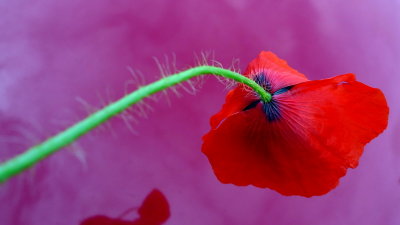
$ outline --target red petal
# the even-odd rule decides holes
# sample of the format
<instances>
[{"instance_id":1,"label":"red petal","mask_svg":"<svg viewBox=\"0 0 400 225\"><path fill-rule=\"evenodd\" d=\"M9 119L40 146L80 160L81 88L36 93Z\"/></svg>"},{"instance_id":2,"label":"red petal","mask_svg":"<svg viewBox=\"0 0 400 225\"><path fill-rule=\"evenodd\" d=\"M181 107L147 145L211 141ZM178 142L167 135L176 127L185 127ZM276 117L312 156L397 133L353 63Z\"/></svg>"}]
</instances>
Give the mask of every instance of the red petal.
<instances>
[{"instance_id":1,"label":"red petal","mask_svg":"<svg viewBox=\"0 0 400 225\"><path fill-rule=\"evenodd\" d=\"M298 112L303 112L303 125L302 129L315 129L308 135L313 135L312 140L323 136L324 140L318 145L330 147L326 149L343 159L346 167L356 168L364 146L383 131L387 126L389 110L384 95L379 89L373 88L356 81L354 74L347 74L328 79L307 82L294 86L289 92L276 96L276 100L282 103L282 110L287 112L287 118L299 118ZM313 125L306 120L314 120Z\"/></svg>"},{"instance_id":2,"label":"red petal","mask_svg":"<svg viewBox=\"0 0 400 225\"><path fill-rule=\"evenodd\" d=\"M124 221L119 219L112 219L105 216L99 215L98 216L94 216L87 219L86 219L79 224L82 225L132 225L132 222L128 221Z\"/></svg>"},{"instance_id":3,"label":"red petal","mask_svg":"<svg viewBox=\"0 0 400 225\"><path fill-rule=\"evenodd\" d=\"M251 103L252 101L257 100L257 96L253 95L255 94L250 94L249 91L240 85L238 87L228 92L227 97L226 95L226 100L220 112L211 117L210 122L212 128L216 128L220 123L222 120L229 116L233 114L241 111Z\"/></svg>"},{"instance_id":4,"label":"red petal","mask_svg":"<svg viewBox=\"0 0 400 225\"><path fill-rule=\"evenodd\" d=\"M146 221L146 224L160 224L166 221L170 216L169 204L165 196L159 190L155 189L146 197L146 198L143 202L141 207L139 208L138 212L141 217L139 220L142 221Z\"/></svg>"},{"instance_id":5,"label":"red petal","mask_svg":"<svg viewBox=\"0 0 400 225\"><path fill-rule=\"evenodd\" d=\"M251 78L255 75L262 73L264 73L270 83L271 87L271 92L273 93L278 90L282 88L303 82L308 80L305 76L289 66L286 61L279 58L272 52L262 51L254 60L250 62L244 74L245 75Z\"/></svg>"},{"instance_id":6,"label":"red petal","mask_svg":"<svg viewBox=\"0 0 400 225\"><path fill-rule=\"evenodd\" d=\"M238 185L251 185L271 188L285 195L298 195L307 196L322 195L337 186L339 178L345 175L347 167L355 167L362 152L364 145L384 130L387 125L388 110L384 96L378 89L371 88L354 80L354 75L344 75L333 78L317 81L311 81L296 85L289 91L273 96L279 107L281 116L279 120L270 122L262 109L261 104L252 109L234 114L225 119L217 128L212 130L203 137L204 142L202 150L208 157L219 180L224 183L232 183Z\"/></svg>"}]
</instances>

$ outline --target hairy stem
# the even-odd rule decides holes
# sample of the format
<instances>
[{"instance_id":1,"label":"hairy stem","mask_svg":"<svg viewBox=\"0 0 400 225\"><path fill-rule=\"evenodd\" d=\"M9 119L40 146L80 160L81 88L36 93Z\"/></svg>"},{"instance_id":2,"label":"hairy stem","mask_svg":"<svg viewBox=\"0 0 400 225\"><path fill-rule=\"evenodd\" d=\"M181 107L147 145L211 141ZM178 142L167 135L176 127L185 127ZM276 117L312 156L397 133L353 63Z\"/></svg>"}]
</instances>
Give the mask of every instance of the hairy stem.
<instances>
[{"instance_id":1,"label":"hairy stem","mask_svg":"<svg viewBox=\"0 0 400 225\"><path fill-rule=\"evenodd\" d=\"M262 101L267 102L271 101L271 94L266 91L254 81L240 74L221 68L210 66L199 66L187 70L161 79L146 86L144 86L135 91L112 103L56 135L37 145L27 150L23 153L1 164L0 165L0 183L1 183L29 168L51 154L72 143L80 137L105 122L112 117L120 113L132 105L138 102L144 98L196 76L207 74L212 74L229 78L249 86L259 95Z\"/></svg>"}]
</instances>

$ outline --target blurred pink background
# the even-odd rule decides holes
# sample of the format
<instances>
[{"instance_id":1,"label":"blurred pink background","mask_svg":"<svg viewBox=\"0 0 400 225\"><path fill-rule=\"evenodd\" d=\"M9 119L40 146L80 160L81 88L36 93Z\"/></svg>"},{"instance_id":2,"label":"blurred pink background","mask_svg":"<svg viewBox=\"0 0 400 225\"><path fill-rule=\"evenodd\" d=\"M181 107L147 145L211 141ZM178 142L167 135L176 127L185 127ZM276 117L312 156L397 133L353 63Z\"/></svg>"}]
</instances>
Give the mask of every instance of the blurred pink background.
<instances>
[{"instance_id":1,"label":"blurred pink background","mask_svg":"<svg viewBox=\"0 0 400 225\"><path fill-rule=\"evenodd\" d=\"M228 68L234 59L241 59L237 67L243 69L261 50L270 50L289 62L292 67L307 75L311 79L319 79L346 73L355 73L359 81L384 90L391 110L388 129L368 145L357 169L348 171L337 189L324 196L310 198L282 196L271 190L252 187L239 187L219 183L201 149L201 138L209 129L209 117L221 108L227 90L225 86L212 77L203 79L203 86L196 85L198 93L194 96L179 88L180 98L170 91L167 96L159 93L157 101L146 101L152 109L145 110L147 117L140 117L138 106L132 110L138 122L131 122L133 133L120 117L86 136L74 145L57 153L27 172L0 186L0 224L10 225L78 224L86 218L96 215L116 217L129 208L138 207L152 189L157 188L165 195L170 206L171 216L165 224L218 225L268 224L327 225L354 224L372 225L381 224L389 225L400 224L400 159L399 116L400 78L399 74L400 50L400 4L399 0L375 1L341 0L337 1L305 0L264 1L258 0L190 1L103 0L92 1L22 1L2 0L0 6L0 159L3 160L56 133L87 115L85 104L76 99L82 99L93 108L123 96L125 85L133 79L128 68L140 71L144 77L142 85L158 79L160 75L153 57L164 61L164 54L171 60L176 56L176 68L182 69L195 65L194 55L211 49L215 54L215 59ZM131 213L126 219L137 219L137 213ZM133 90L135 85L130 85L127 90Z\"/></svg>"}]
</instances>

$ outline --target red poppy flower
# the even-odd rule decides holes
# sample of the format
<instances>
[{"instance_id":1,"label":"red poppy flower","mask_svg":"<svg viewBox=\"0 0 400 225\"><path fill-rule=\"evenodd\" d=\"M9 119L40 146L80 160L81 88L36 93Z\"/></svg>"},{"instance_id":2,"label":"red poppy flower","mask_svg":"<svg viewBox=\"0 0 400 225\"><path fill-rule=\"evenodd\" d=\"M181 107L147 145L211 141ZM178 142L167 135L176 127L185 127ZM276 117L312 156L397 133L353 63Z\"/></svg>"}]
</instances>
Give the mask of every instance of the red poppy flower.
<instances>
[{"instance_id":1,"label":"red poppy flower","mask_svg":"<svg viewBox=\"0 0 400 225\"><path fill-rule=\"evenodd\" d=\"M261 52L259 56L248 65L245 75L255 81L272 94L272 101L263 103L252 90L243 85L239 85L228 93L226 101L220 112L211 118L211 130L203 138L202 150L207 156L218 179L223 183L230 183L241 186L252 185L263 188L270 188L284 195L299 195L308 197L325 194L337 186L340 177L345 175L347 168L355 168L366 144L381 133L387 126L388 114L389 110L383 93L378 89L370 87L355 80L355 76L351 73L327 79L310 81L302 74L289 67L285 61L280 59L271 52Z\"/></svg>"},{"instance_id":2,"label":"red poppy flower","mask_svg":"<svg viewBox=\"0 0 400 225\"><path fill-rule=\"evenodd\" d=\"M138 210L139 218L133 221L129 221L121 219L122 216L131 211L130 209L118 218L110 218L106 216L102 215L98 215L88 218L81 222L81 225L159 225L163 224L167 221L170 216L170 211L168 202L166 198L162 192L155 188L153 191L149 193Z\"/></svg>"}]
</instances>

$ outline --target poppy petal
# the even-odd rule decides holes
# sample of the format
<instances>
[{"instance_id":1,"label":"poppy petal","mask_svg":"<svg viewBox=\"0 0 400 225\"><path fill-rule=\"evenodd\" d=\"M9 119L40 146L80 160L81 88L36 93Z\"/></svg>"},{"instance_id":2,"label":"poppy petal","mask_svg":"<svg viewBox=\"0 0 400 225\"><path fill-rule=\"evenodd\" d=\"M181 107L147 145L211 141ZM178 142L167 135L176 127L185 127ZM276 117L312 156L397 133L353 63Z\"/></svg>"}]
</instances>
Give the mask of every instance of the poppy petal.
<instances>
[{"instance_id":1,"label":"poppy petal","mask_svg":"<svg viewBox=\"0 0 400 225\"><path fill-rule=\"evenodd\" d=\"M244 74L246 76L256 81L260 78L264 80L264 85L266 86L266 90L272 93L282 88L303 82L308 80L305 75L302 74L289 66L287 62L277 57L274 53L266 51L262 51L254 60L250 62ZM258 77L261 73L263 76Z\"/></svg>"},{"instance_id":2,"label":"poppy petal","mask_svg":"<svg viewBox=\"0 0 400 225\"><path fill-rule=\"evenodd\" d=\"M329 146L329 151L341 158L346 162L345 167L355 168L362 153L364 146L383 131L387 127L389 110L383 93L378 89L370 87L355 80L354 74L346 74L328 79L311 81L294 86L287 94L278 95L274 98L282 104L282 111L287 112L287 119L292 120L297 117L300 121L299 112L303 112L302 118L303 122L296 121L309 127L302 127L308 130L312 129L317 131L312 133L313 138L324 137L322 145ZM309 118L309 122L304 119Z\"/></svg>"},{"instance_id":3,"label":"poppy petal","mask_svg":"<svg viewBox=\"0 0 400 225\"><path fill-rule=\"evenodd\" d=\"M251 109L233 114L222 121L220 125L205 135L202 150L207 156L218 179L224 183L232 183L238 185L251 185L271 188L285 195L299 195L307 197L324 194L337 186L340 177L344 176L348 167L355 168L364 146L387 127L388 108L384 96L379 90L367 86L355 80L354 75L348 74L328 79L301 83L282 93L274 95L272 103L261 103Z\"/></svg>"},{"instance_id":4,"label":"poppy petal","mask_svg":"<svg viewBox=\"0 0 400 225\"><path fill-rule=\"evenodd\" d=\"M239 86L232 90L228 92L227 97L226 95L226 100L220 112L211 117L210 122L212 128L216 128L220 123L222 120L229 116L233 114L241 111L258 98L253 94L248 94L253 92L251 91L250 91L239 85Z\"/></svg>"},{"instance_id":5,"label":"poppy petal","mask_svg":"<svg viewBox=\"0 0 400 225\"><path fill-rule=\"evenodd\" d=\"M139 216L140 214L140 219L136 221L139 225L139 221L145 221L147 222L142 224L161 224L165 222L170 216L170 211L168 202L166 198L162 192L157 189L154 189L145 199L142 204L142 205L138 210Z\"/></svg>"}]
</instances>

